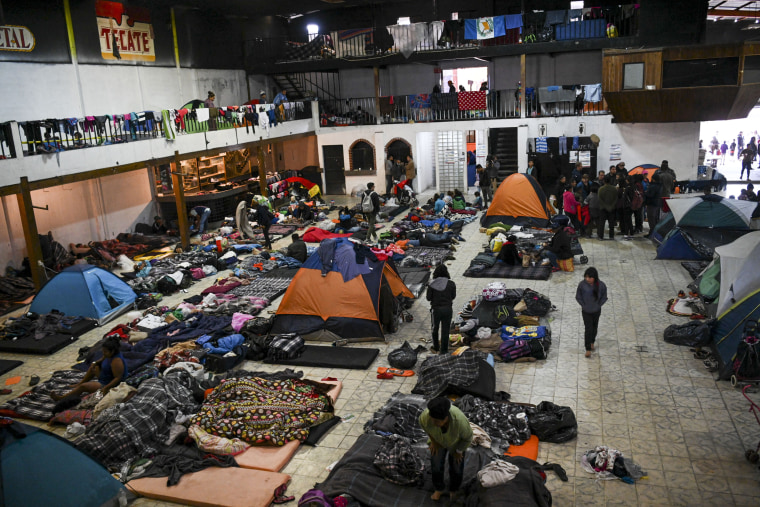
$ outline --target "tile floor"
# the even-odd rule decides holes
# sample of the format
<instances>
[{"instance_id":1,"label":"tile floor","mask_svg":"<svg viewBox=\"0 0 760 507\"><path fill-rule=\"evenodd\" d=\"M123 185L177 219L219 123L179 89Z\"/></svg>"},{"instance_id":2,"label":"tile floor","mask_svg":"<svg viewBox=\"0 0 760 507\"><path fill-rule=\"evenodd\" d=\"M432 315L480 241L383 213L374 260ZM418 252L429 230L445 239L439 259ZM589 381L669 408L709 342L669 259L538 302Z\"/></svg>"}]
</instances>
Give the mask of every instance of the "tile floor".
<instances>
[{"instance_id":1,"label":"tile floor","mask_svg":"<svg viewBox=\"0 0 760 507\"><path fill-rule=\"evenodd\" d=\"M497 363L497 390L509 391L514 401L536 403L547 400L574 408L578 420L579 438L564 444L541 443L538 460L559 463L567 470L569 482L561 482L551 473L547 481L556 506L621 505L760 506L760 471L744 459L744 451L759 444L760 429L740 392L725 382L717 382L687 348L665 344L661 334L667 325L686 321L665 312L665 302L691 281L679 262L654 260L655 250L650 242L637 238L633 242L581 240L586 254L608 286L609 302L603 309L596 352L588 360L583 354L581 314L573 294L584 273L582 265L573 273L554 273L549 281L506 280L507 287L530 287L547 295L559 310L550 314L554 342L547 360L535 363L511 364ZM384 365L387 352L407 340L415 346L430 333L427 302L419 301L413 307L414 322L405 324L382 344L354 345L377 347L382 350L374 366L367 371L315 368L303 369L305 377L316 379L334 375L345 383L337 405L337 415L355 417L333 429L316 448L302 446L283 471L292 475L289 493L298 497L328 475L326 467L340 458L362 432L363 423L397 390L408 394L415 384L415 378L376 380L375 366ZM579 456L600 443L620 449L646 469L649 477L632 486L619 481L597 481L579 467ZM47 378L53 371L73 365L79 347L97 342L102 331L98 328L81 337L78 342L49 357L18 356L25 364L0 378L0 384L9 376L22 375L22 381L11 396L0 396L0 403L22 392L32 373ZM449 269L458 286L457 309L479 292L490 280L465 278L461 276L486 239L475 222L464 228L464 238ZM177 505L140 498L134 505L144 507ZM208 279L195 284L189 292L196 293L214 282ZM275 367L248 362L250 368L271 370ZM176 304L188 294L178 294L165 300ZM286 246L290 239L280 240L274 247ZM336 197L338 204L352 199ZM52 429L62 435L64 426Z\"/></svg>"}]
</instances>

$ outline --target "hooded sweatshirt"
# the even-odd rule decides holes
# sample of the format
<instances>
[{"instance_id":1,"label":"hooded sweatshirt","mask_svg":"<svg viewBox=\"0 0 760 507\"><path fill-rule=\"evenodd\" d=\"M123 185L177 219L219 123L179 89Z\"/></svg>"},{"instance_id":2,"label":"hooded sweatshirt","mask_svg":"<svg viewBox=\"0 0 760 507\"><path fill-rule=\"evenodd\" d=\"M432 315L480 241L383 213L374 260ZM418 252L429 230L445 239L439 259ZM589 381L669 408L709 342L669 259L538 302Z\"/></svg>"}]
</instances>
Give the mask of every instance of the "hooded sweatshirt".
<instances>
[{"instance_id":1,"label":"hooded sweatshirt","mask_svg":"<svg viewBox=\"0 0 760 507\"><path fill-rule=\"evenodd\" d=\"M598 282L599 286L598 291L598 298L595 298L593 293L594 287L584 280L579 283L576 293L576 300L580 305L584 313L595 313L601 311L601 307L607 302L607 289L605 284L601 281Z\"/></svg>"},{"instance_id":2,"label":"hooded sweatshirt","mask_svg":"<svg viewBox=\"0 0 760 507\"><path fill-rule=\"evenodd\" d=\"M439 277L432 280L428 285L426 297L431 303L431 308L451 308L456 295L456 286L454 282L447 278L443 277Z\"/></svg>"}]
</instances>

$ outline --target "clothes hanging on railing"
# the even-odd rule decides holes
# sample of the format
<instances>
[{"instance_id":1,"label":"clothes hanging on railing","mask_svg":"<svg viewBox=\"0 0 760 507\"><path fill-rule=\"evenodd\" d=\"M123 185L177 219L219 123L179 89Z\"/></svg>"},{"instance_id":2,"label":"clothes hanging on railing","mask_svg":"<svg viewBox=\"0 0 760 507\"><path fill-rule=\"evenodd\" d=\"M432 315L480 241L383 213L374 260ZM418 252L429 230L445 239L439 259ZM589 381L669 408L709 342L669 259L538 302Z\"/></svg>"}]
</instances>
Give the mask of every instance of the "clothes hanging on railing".
<instances>
[{"instance_id":1,"label":"clothes hanging on railing","mask_svg":"<svg viewBox=\"0 0 760 507\"><path fill-rule=\"evenodd\" d=\"M585 102L591 102L596 103L602 101L602 87L600 83L595 84L583 85L584 92L585 98Z\"/></svg>"},{"instance_id":2,"label":"clothes hanging on railing","mask_svg":"<svg viewBox=\"0 0 760 507\"><path fill-rule=\"evenodd\" d=\"M458 108L460 111L481 110L486 109L486 97L487 91L474 91L470 92L457 92Z\"/></svg>"}]
</instances>

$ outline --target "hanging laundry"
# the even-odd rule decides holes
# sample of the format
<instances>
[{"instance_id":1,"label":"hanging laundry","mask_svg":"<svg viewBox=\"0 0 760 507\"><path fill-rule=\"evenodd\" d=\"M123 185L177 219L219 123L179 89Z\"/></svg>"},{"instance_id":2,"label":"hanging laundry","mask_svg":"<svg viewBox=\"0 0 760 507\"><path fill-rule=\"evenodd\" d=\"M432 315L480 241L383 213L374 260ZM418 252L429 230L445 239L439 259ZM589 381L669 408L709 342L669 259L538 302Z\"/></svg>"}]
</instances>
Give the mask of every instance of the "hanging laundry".
<instances>
[{"instance_id":1,"label":"hanging laundry","mask_svg":"<svg viewBox=\"0 0 760 507\"><path fill-rule=\"evenodd\" d=\"M197 120L200 122L205 122L209 120L210 114L210 110L206 108L201 108L196 110Z\"/></svg>"},{"instance_id":2,"label":"hanging laundry","mask_svg":"<svg viewBox=\"0 0 760 507\"><path fill-rule=\"evenodd\" d=\"M260 111L260 112L259 116L258 114L259 126L261 129L266 131L267 135L269 135L270 124L270 116L266 113L268 112Z\"/></svg>"},{"instance_id":3,"label":"hanging laundry","mask_svg":"<svg viewBox=\"0 0 760 507\"><path fill-rule=\"evenodd\" d=\"M536 140L536 152L539 153L548 153L547 137L537 137Z\"/></svg>"},{"instance_id":4,"label":"hanging laundry","mask_svg":"<svg viewBox=\"0 0 760 507\"><path fill-rule=\"evenodd\" d=\"M163 110L162 113L163 124L163 128L164 136L167 141L171 141L175 140L176 136L173 126L173 124L169 110Z\"/></svg>"},{"instance_id":5,"label":"hanging laundry","mask_svg":"<svg viewBox=\"0 0 760 507\"><path fill-rule=\"evenodd\" d=\"M602 88L601 84L590 84L588 85L584 85L585 101L597 103L602 101Z\"/></svg>"},{"instance_id":6,"label":"hanging laundry","mask_svg":"<svg viewBox=\"0 0 760 507\"><path fill-rule=\"evenodd\" d=\"M460 92L457 94L458 98L458 109L462 111L477 110L482 110L486 109L486 91L476 91L472 92Z\"/></svg>"}]
</instances>

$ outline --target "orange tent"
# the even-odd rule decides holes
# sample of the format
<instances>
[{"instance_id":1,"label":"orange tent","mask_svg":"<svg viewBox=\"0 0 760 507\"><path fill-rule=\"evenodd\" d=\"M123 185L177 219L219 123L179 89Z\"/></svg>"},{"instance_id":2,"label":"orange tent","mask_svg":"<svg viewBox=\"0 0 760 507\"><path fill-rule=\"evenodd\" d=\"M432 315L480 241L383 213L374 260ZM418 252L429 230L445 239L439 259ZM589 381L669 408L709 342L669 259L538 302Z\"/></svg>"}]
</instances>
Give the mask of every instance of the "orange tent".
<instances>
[{"instance_id":1,"label":"orange tent","mask_svg":"<svg viewBox=\"0 0 760 507\"><path fill-rule=\"evenodd\" d=\"M638 174L642 174L646 181L651 181L651 177L660 169L658 166L651 164L641 164L628 171L628 175L631 176Z\"/></svg>"},{"instance_id":2,"label":"orange tent","mask_svg":"<svg viewBox=\"0 0 760 507\"><path fill-rule=\"evenodd\" d=\"M535 227L547 227L551 214L551 207L541 187L533 177L520 173L516 173L508 177L500 184L486 213L481 219L481 224L485 227L497 222L513 225L529 225Z\"/></svg>"}]
</instances>

